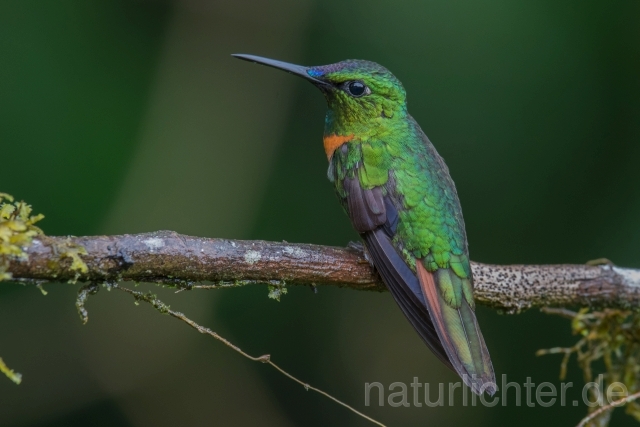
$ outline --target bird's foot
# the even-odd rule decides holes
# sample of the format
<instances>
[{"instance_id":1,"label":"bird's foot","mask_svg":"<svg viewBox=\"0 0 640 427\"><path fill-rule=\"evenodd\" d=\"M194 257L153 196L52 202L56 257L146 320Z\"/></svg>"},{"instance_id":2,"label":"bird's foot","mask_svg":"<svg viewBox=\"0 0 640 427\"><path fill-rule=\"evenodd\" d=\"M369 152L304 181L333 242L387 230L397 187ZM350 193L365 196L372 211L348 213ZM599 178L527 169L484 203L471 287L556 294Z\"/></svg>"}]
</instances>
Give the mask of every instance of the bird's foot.
<instances>
[{"instance_id":1,"label":"bird's foot","mask_svg":"<svg viewBox=\"0 0 640 427\"><path fill-rule=\"evenodd\" d=\"M360 261L360 263L368 263L373 269L374 265L370 256L368 250L365 245L361 242L356 242L350 241L347 246L349 248L362 252L364 259L363 261Z\"/></svg>"},{"instance_id":2,"label":"bird's foot","mask_svg":"<svg viewBox=\"0 0 640 427\"><path fill-rule=\"evenodd\" d=\"M353 249L359 251L364 251L364 246L362 242L358 241L359 242L353 241L349 241L347 245L347 248Z\"/></svg>"}]
</instances>

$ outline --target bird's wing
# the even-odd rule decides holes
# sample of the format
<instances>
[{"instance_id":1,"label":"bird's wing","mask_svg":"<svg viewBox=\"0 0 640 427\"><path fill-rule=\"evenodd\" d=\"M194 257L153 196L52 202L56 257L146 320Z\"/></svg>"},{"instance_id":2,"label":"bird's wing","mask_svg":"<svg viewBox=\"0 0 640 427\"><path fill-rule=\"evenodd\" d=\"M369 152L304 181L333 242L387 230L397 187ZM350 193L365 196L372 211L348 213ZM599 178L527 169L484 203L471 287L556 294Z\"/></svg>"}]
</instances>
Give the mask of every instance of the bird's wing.
<instances>
[{"instance_id":1,"label":"bird's wing","mask_svg":"<svg viewBox=\"0 0 640 427\"><path fill-rule=\"evenodd\" d=\"M446 365L453 369L446 352L442 345L424 302L424 295L417 277L402 258L392 243L392 237L395 232L398 218L398 213L389 196L384 194L381 187L370 189L363 189L356 175L352 178L344 178L343 187L345 192L344 205L355 229L362 235L374 265L397 303L406 317L423 340L436 356Z\"/></svg>"},{"instance_id":2,"label":"bird's wing","mask_svg":"<svg viewBox=\"0 0 640 427\"><path fill-rule=\"evenodd\" d=\"M459 274L464 275L464 270L469 270L467 257L463 257L462 261L465 265L456 265L460 258L452 257L449 267L428 271L425 267L425 258L414 259L415 272L408 264L406 257L393 242L397 226L400 220L396 203L389 187L379 186L368 189L363 187L357 169L351 173L334 174L334 179L341 179L339 195L355 229L361 234L374 264L397 303L409 321L427 345L440 360L460 375L465 383L477 393L485 391L493 395L495 379L489 354L475 316L471 275L461 278ZM415 228L420 224L410 224Z\"/></svg>"}]
</instances>

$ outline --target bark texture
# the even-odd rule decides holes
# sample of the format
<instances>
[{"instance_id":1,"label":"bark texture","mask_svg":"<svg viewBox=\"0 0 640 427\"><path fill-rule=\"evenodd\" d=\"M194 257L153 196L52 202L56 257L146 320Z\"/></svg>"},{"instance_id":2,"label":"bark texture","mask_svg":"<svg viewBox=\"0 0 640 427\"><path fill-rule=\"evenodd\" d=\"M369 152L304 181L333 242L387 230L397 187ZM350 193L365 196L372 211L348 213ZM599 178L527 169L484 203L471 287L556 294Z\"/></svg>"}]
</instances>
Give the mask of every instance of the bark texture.
<instances>
[{"instance_id":1,"label":"bark texture","mask_svg":"<svg viewBox=\"0 0 640 427\"><path fill-rule=\"evenodd\" d=\"M162 231L134 235L67 237L38 236L26 250L29 259L11 261L9 271L17 281L50 282L78 281L89 282L118 281L157 282L189 288L204 281L220 287L237 286L252 283L261 283L295 285L331 285L360 290L386 291L375 271L365 259L361 248L356 246L344 248L282 242L246 241L204 238L181 235L174 232ZM532 307L557 306L634 307L640 303L640 270L606 265L492 265L472 262L476 297L478 303L511 313ZM70 248L84 247L87 254L80 256L87 269L72 269L73 259L66 255Z\"/></svg>"}]
</instances>

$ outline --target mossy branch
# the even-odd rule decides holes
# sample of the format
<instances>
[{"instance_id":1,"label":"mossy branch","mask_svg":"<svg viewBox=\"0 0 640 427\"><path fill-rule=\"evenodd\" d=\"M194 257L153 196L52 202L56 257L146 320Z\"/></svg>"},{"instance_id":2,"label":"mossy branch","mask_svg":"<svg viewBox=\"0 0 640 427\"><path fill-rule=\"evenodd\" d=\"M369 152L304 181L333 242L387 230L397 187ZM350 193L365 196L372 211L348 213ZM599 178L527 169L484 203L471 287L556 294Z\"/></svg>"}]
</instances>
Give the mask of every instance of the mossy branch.
<instances>
[{"instance_id":1,"label":"mossy branch","mask_svg":"<svg viewBox=\"0 0 640 427\"><path fill-rule=\"evenodd\" d=\"M361 247L354 245L344 248L282 242L246 241L204 238L181 235L174 232L162 231L135 235L68 237L35 236L30 246L23 250L26 256L12 259L6 271L19 281L48 282L80 281L85 282L118 281L153 282L174 285L188 290L195 287L212 288L232 287L260 283L278 287L284 285L331 285L360 290L385 291L384 286L374 270L365 259ZM477 302L508 313L514 313L533 307L558 306L582 306L620 308L637 307L640 303L640 270L617 267L609 264L600 265L494 265L472 262Z\"/></svg>"},{"instance_id":2,"label":"mossy branch","mask_svg":"<svg viewBox=\"0 0 640 427\"><path fill-rule=\"evenodd\" d=\"M76 305L84 324L88 319L85 304L88 297L99 290L98 283L130 293L136 300L149 303L161 312L182 320L202 333L209 334L249 359L269 364L294 381L329 398L377 425L381 424L321 390L314 388L294 377L272 362L269 356L252 357L210 330L193 322L181 313L173 311L154 296L119 286L119 281L152 282L176 287L181 290L226 288L261 283L269 285L269 298L278 299L286 293L285 285L330 285L362 290L386 291L379 277L366 259L361 244L351 244L346 248L259 241L244 241L191 237L168 231L122 236L53 237L44 235L35 225L43 216L31 216L31 207L23 202L13 203L11 196L0 193L0 279L34 283L39 286L47 282L86 282L80 289ZM541 351L537 354L564 353L560 376L564 376L570 354L577 353L587 381L591 379L591 362L603 357L610 362L625 346L624 357L615 363L607 363L607 383L625 376L625 384L631 391L637 391L636 374L620 374L620 366L630 366L635 369L636 352L628 350L635 340L625 336L640 323L638 312L618 310L637 307L640 302L640 270L616 267L604 259L584 265L495 265L472 263L476 301L506 313L515 313L532 307L575 306L605 308L604 312L573 311L545 308L548 312L571 318L574 332L584 337L575 346ZM613 404L591 412L579 425L586 425L596 418L607 424ZM637 407L633 402L640 394L636 392L618 403L629 404L626 411L637 417ZM21 376L10 369L0 360L0 371L19 384Z\"/></svg>"}]
</instances>

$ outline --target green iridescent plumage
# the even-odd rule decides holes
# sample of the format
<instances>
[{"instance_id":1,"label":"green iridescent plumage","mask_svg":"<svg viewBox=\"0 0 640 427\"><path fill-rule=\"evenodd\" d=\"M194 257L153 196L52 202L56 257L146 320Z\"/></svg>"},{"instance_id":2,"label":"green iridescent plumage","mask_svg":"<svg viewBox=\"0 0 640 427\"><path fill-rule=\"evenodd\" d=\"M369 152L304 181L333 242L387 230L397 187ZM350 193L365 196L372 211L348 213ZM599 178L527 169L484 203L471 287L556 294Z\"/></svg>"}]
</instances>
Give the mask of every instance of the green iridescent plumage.
<instances>
[{"instance_id":1,"label":"green iridescent plumage","mask_svg":"<svg viewBox=\"0 0 640 427\"><path fill-rule=\"evenodd\" d=\"M354 139L347 144L348 152L337 151L335 161L348 171L354 170L356 164L361 164L358 177L362 186L369 189L387 184L390 177L394 182L392 190L403 200L399 223L394 242L403 252L408 263L413 263L416 258L424 258L424 264L428 271L451 267L461 279L470 278L470 272L463 218L455 187L449 175L448 168L406 109L406 95L401 83L391 74L380 68L357 66L326 73L324 77L338 81L364 80L371 89L372 94L364 98L353 99L346 93L331 94L327 96L330 108L325 125L325 134L354 134ZM335 180L338 192L342 194L341 179Z\"/></svg>"},{"instance_id":2,"label":"green iridescent plumage","mask_svg":"<svg viewBox=\"0 0 640 427\"><path fill-rule=\"evenodd\" d=\"M385 68L369 61L351 60L325 66L307 68L251 56L239 57L283 69L311 80L324 94L329 108L325 119L325 149L330 161L328 175L354 227L362 236L375 265L392 294L415 329L439 358L459 373L467 384L477 393L495 391L495 377L488 352L474 313L473 288L463 217L455 187L445 163L407 110L406 93L401 83Z\"/></svg>"}]
</instances>

